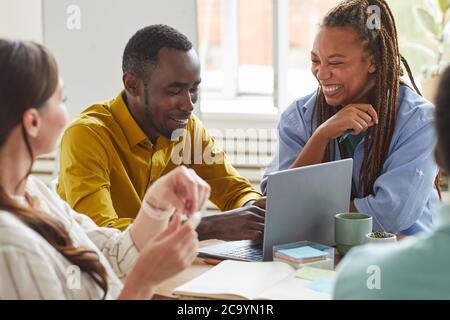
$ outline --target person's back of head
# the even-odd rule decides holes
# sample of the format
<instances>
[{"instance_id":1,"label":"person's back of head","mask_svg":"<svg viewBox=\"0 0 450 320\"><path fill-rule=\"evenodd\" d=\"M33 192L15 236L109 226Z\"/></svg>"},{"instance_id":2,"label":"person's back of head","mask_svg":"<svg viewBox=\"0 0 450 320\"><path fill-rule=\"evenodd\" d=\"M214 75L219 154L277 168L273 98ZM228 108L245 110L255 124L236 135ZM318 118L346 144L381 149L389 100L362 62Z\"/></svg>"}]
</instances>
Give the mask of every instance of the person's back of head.
<instances>
[{"instance_id":1,"label":"person's back of head","mask_svg":"<svg viewBox=\"0 0 450 320\"><path fill-rule=\"evenodd\" d=\"M55 58L44 46L32 42L0 40L0 153L4 151L7 144L13 144L15 148L25 145L29 158L29 169L19 184L27 180L36 154L24 121L25 114L34 108L40 115L49 112L49 101L56 91L59 84L59 73ZM106 272L97 255L94 251L76 247L68 232L62 223L40 210L35 204L32 197L26 194L29 206L22 205L13 198L13 194L8 193L4 185L0 182L0 210L11 213L22 222L41 236L62 255L73 264L79 266L82 271L90 275L95 282L103 290L105 298L108 288ZM20 128L22 141L13 141L12 132ZM18 162L24 159L13 159ZM8 159L7 154L2 157ZM49 124L45 122L42 127Z\"/></svg>"},{"instance_id":2,"label":"person's back of head","mask_svg":"<svg viewBox=\"0 0 450 320\"><path fill-rule=\"evenodd\" d=\"M438 161L441 166L445 169L447 173L450 172L450 101L450 65L445 71L442 76L439 86L436 101L436 125L438 136Z\"/></svg>"},{"instance_id":3,"label":"person's back of head","mask_svg":"<svg viewBox=\"0 0 450 320\"><path fill-rule=\"evenodd\" d=\"M55 59L44 47L38 44L30 42L12 41L0 39L0 144L0 148L2 147L13 128L21 123L23 115L27 109L33 107L39 109L43 109L46 102L56 89L58 82L58 70Z\"/></svg>"}]
</instances>

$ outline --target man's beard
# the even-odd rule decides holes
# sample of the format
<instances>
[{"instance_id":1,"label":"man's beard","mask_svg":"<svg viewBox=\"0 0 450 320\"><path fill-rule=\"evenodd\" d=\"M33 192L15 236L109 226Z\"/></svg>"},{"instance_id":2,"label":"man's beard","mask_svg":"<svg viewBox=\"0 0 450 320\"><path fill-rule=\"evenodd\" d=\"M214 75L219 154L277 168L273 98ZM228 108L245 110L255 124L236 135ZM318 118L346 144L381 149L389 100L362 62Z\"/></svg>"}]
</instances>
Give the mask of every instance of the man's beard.
<instances>
[{"instance_id":1,"label":"man's beard","mask_svg":"<svg viewBox=\"0 0 450 320\"><path fill-rule=\"evenodd\" d=\"M158 135L161 135L169 139L171 138L172 132L168 132L170 131L168 129L164 127L164 119L163 121L160 125L156 124L153 120L154 119L150 110L150 106L147 104L145 104L144 109L145 123L156 131Z\"/></svg>"}]
</instances>

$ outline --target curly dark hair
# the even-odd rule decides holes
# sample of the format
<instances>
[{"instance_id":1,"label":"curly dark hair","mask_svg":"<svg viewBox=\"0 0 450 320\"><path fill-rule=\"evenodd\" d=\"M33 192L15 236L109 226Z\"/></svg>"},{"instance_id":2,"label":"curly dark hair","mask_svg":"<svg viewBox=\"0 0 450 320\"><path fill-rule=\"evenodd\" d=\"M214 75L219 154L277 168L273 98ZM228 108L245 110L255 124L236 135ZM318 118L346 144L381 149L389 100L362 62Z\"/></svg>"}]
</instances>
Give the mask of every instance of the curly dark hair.
<instances>
[{"instance_id":1,"label":"curly dark hair","mask_svg":"<svg viewBox=\"0 0 450 320\"><path fill-rule=\"evenodd\" d=\"M158 53L163 48L170 48L182 51L188 51L192 49L193 45L186 36L177 30L169 26L161 24L148 26L136 32L128 42L124 50L122 66L123 73L132 73L141 78L147 81L148 73L148 66L156 66L158 62Z\"/></svg>"}]
</instances>

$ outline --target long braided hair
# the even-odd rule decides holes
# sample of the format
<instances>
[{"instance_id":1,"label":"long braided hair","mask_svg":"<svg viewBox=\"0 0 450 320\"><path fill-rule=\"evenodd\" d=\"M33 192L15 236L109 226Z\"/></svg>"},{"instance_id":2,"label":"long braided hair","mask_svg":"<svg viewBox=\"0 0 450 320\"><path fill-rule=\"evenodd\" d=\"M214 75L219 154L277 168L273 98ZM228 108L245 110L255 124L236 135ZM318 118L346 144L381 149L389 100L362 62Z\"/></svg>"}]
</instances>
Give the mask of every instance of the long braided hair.
<instances>
[{"instance_id":1,"label":"long braided hair","mask_svg":"<svg viewBox=\"0 0 450 320\"><path fill-rule=\"evenodd\" d=\"M23 183L30 173L34 158L33 152L26 132L22 122L23 115L30 107L35 107L39 110L44 110L48 100L56 90L59 78L57 65L53 56L41 45L29 42L0 40L0 149L4 145L13 129L20 125L22 129L22 135L30 157L30 168L19 184ZM15 200L5 191L4 187L0 185L0 209L12 213L30 228L38 233L65 258L88 274L103 291L103 298L105 298L108 289L106 272L95 251L76 247L64 225L38 208L36 199L28 195L26 197L31 206L23 206Z\"/></svg>"},{"instance_id":2,"label":"long braided hair","mask_svg":"<svg viewBox=\"0 0 450 320\"><path fill-rule=\"evenodd\" d=\"M370 128L364 139L364 155L360 175L359 187L360 195L364 197L373 193L373 186L375 181L380 175L388 153L395 127L398 104L399 84L403 84L400 78L403 74L402 63L405 67L411 82L416 92L421 95L416 85L410 68L405 58L400 54L396 26L393 14L385 0L345 0L329 11L322 22L321 27L351 27L356 31L365 51L373 56L377 69L375 75L374 100L372 105L378 115L379 123L377 128ZM317 115L317 127L334 115L338 110L327 105L323 92L318 88L315 108ZM367 23L369 16L368 7L374 5L380 9L380 28L368 28ZM324 161L335 160L335 141L331 140L326 151ZM435 184L440 196L439 174ZM371 141L369 144L369 136Z\"/></svg>"}]
</instances>

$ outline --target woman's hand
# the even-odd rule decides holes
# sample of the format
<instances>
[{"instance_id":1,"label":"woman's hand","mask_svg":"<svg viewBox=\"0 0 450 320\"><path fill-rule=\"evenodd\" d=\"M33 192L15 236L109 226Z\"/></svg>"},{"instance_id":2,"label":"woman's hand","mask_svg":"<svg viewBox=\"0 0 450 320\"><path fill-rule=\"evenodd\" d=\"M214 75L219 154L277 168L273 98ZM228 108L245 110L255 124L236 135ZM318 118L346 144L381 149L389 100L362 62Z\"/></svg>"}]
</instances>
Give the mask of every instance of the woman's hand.
<instances>
[{"instance_id":1,"label":"woman's hand","mask_svg":"<svg viewBox=\"0 0 450 320\"><path fill-rule=\"evenodd\" d=\"M180 213L177 213L172 220L167 229L166 229L158 235L143 248L135 265L128 276L119 299L149 299L154 293L155 287L165 280L171 277L190 266L197 256L198 236L195 229L200 220L199 213L195 214L185 223L181 225Z\"/></svg>"},{"instance_id":2,"label":"woman's hand","mask_svg":"<svg viewBox=\"0 0 450 320\"><path fill-rule=\"evenodd\" d=\"M378 123L378 116L374 108L369 104L349 104L343 108L319 127L314 133L327 141L338 138L348 130L352 130L351 135L357 135L368 130L368 128Z\"/></svg>"},{"instance_id":3,"label":"woman's hand","mask_svg":"<svg viewBox=\"0 0 450 320\"><path fill-rule=\"evenodd\" d=\"M201 209L210 196L210 186L193 171L181 165L166 175L160 178L150 187L145 196L143 201L152 207L162 210L167 210L174 209L189 216Z\"/></svg>"},{"instance_id":4,"label":"woman's hand","mask_svg":"<svg viewBox=\"0 0 450 320\"><path fill-rule=\"evenodd\" d=\"M210 195L210 188L208 184L199 177L194 171L183 166L173 170L166 175L158 179L149 189L144 197L143 203L136 219L130 229L131 235L139 251L158 234L167 227L168 221L175 211L190 216L195 212L199 211L208 199Z\"/></svg>"}]
</instances>

